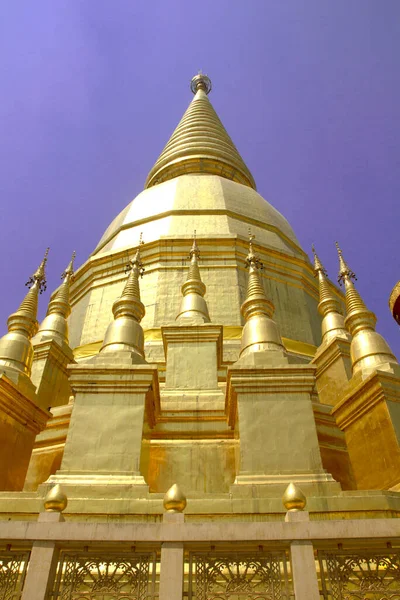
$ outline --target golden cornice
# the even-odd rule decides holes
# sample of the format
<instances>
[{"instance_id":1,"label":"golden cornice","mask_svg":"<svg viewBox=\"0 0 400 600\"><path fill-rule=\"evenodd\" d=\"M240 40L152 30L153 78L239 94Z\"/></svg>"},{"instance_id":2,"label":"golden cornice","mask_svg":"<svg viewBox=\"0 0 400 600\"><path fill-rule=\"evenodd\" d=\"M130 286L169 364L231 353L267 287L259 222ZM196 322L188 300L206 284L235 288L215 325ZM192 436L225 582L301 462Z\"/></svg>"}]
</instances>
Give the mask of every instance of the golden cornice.
<instances>
[{"instance_id":1,"label":"golden cornice","mask_svg":"<svg viewBox=\"0 0 400 600\"><path fill-rule=\"evenodd\" d=\"M365 414L369 412L377 403L389 401L400 404L400 381L397 376L387 372L381 371L376 371L365 380L357 379L349 384L344 396L332 410L332 414L335 418L340 429L344 430L357 421Z\"/></svg>"},{"instance_id":2,"label":"golden cornice","mask_svg":"<svg viewBox=\"0 0 400 600\"><path fill-rule=\"evenodd\" d=\"M3 415L7 415L24 427L31 431L36 435L45 428L47 422L51 415L49 412L43 409L35 403L34 399L30 399L19 391L18 387L3 374L0 374L0 410Z\"/></svg>"},{"instance_id":3,"label":"golden cornice","mask_svg":"<svg viewBox=\"0 0 400 600\"><path fill-rule=\"evenodd\" d=\"M65 373L67 373L66 368L67 365L74 361L74 355L69 346L60 347L53 339L48 339L34 344L34 349L33 362L39 360L46 359L50 356L60 369Z\"/></svg>"},{"instance_id":4,"label":"golden cornice","mask_svg":"<svg viewBox=\"0 0 400 600\"><path fill-rule=\"evenodd\" d=\"M192 443L196 445L210 445L214 446L216 442L226 443L235 445L239 445L239 441L235 437L235 432L230 429L222 431L200 431L200 432L192 430L188 431L182 431L160 432L156 430L152 430L142 439L151 445L173 445L177 446L192 445ZM226 426L226 418L224 415L224 422ZM157 425L161 420L157 419Z\"/></svg>"},{"instance_id":5,"label":"golden cornice","mask_svg":"<svg viewBox=\"0 0 400 600\"><path fill-rule=\"evenodd\" d=\"M312 357L316 354L317 347L311 344L297 340L293 340L288 338L282 337L283 344L288 352L303 355L308 357ZM102 340L76 347L73 351L75 359L77 360L90 357L98 354L102 344ZM232 340L238 341L241 339L242 331L242 326L223 326L223 341ZM145 342L162 342L162 328L153 328L144 331Z\"/></svg>"},{"instance_id":6,"label":"golden cornice","mask_svg":"<svg viewBox=\"0 0 400 600\"><path fill-rule=\"evenodd\" d=\"M295 392L307 394L311 394L314 388L315 382L315 367L311 365L289 365L281 367L245 368L236 368L233 366L228 369L225 408L229 426L234 429L237 416L237 395L238 391L245 394L264 394L265 396L274 395L278 392L284 390L289 393Z\"/></svg>"},{"instance_id":7,"label":"golden cornice","mask_svg":"<svg viewBox=\"0 0 400 600\"><path fill-rule=\"evenodd\" d=\"M323 372L334 364L335 361L343 357L350 358L350 341L342 338L334 338L332 341L325 345L321 345L317 350L317 352L311 362L317 366L316 377L321 376Z\"/></svg>"},{"instance_id":8,"label":"golden cornice","mask_svg":"<svg viewBox=\"0 0 400 600\"><path fill-rule=\"evenodd\" d=\"M225 209L178 209L165 211L136 221L119 226L110 237L105 240L101 245L99 244L91 255L91 257L97 256L101 249L122 231L133 228L139 227L145 224L172 216L200 216L215 215L226 216L266 231L270 231L276 234L280 237L297 252L305 257L307 256L300 246L283 233L278 227L250 217ZM158 244L157 240L151 244ZM110 249L109 253L116 252ZM129 248L124 248L124 253ZM170 242L170 238L164 240Z\"/></svg>"},{"instance_id":9,"label":"golden cornice","mask_svg":"<svg viewBox=\"0 0 400 600\"><path fill-rule=\"evenodd\" d=\"M124 249L115 253L110 252L96 257L92 256L76 273L76 279L71 288L71 302L73 306L91 289L115 284L125 279L123 268L126 262L128 251ZM313 271L306 255L303 252L304 260L299 257L291 256L272 248L257 247L270 272L282 275L289 279L270 276L269 278L280 283L288 284L303 289L314 298L318 300L318 289L313 275ZM241 264L246 252L237 251L241 248L245 249L245 240L237 237L224 237L201 238L203 248L202 257L203 262L207 268L244 269ZM171 243L171 239L161 239L142 246L146 262L146 274L148 275L154 271L171 269L182 270L188 267L184 265L178 265L158 264L163 260L168 262L175 258L177 262L182 259L183 252L169 250L167 245ZM227 259L226 252L219 250L221 243L226 247L234 250L233 256L228 256L232 261L237 261L231 265L215 263L211 265L209 261L221 256L221 261ZM184 249L187 244L187 238L172 239L174 246ZM343 305L343 294L335 287L334 292L339 302ZM282 264L277 265L271 262L272 255ZM209 246L216 247L216 251L207 249Z\"/></svg>"},{"instance_id":10,"label":"golden cornice","mask_svg":"<svg viewBox=\"0 0 400 600\"><path fill-rule=\"evenodd\" d=\"M114 393L121 390L127 393L140 393L147 392L150 385L155 385L158 391L157 369L154 365L146 364L127 366L105 365L81 363L69 366L71 387L74 392L107 393ZM95 378L96 386L92 385Z\"/></svg>"}]
</instances>

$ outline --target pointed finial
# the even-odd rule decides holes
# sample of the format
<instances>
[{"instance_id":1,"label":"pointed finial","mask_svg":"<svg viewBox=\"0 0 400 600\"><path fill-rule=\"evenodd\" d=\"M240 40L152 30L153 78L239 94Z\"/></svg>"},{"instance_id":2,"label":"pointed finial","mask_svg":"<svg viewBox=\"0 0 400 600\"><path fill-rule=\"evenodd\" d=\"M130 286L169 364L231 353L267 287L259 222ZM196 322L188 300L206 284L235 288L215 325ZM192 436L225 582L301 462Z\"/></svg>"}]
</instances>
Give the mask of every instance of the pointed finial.
<instances>
[{"instance_id":1,"label":"pointed finial","mask_svg":"<svg viewBox=\"0 0 400 600\"><path fill-rule=\"evenodd\" d=\"M314 270L315 276L317 276L319 271L320 272L327 277L328 275L326 270L322 264L315 250L315 247L313 243L312 246L312 250L314 257Z\"/></svg>"},{"instance_id":2,"label":"pointed finial","mask_svg":"<svg viewBox=\"0 0 400 600\"><path fill-rule=\"evenodd\" d=\"M191 249L189 253L189 258L193 259L191 258L194 256L198 259L200 256L200 252L197 244L196 237L196 230L194 230L193 239L193 243Z\"/></svg>"},{"instance_id":3,"label":"pointed finial","mask_svg":"<svg viewBox=\"0 0 400 600\"><path fill-rule=\"evenodd\" d=\"M45 318L41 324L37 335L33 343L46 339L53 339L62 345L69 342L68 324L67 319L71 313L70 296L70 285L74 279L74 260L76 255L75 250L67 267L61 275L62 283L49 302L47 313Z\"/></svg>"},{"instance_id":4,"label":"pointed finial","mask_svg":"<svg viewBox=\"0 0 400 600\"><path fill-rule=\"evenodd\" d=\"M282 501L287 511L300 511L304 510L307 501L305 496L300 488L293 483L290 483L283 494Z\"/></svg>"},{"instance_id":5,"label":"pointed finial","mask_svg":"<svg viewBox=\"0 0 400 600\"><path fill-rule=\"evenodd\" d=\"M56 484L47 494L44 500L44 505L46 512L60 512L64 511L68 503L67 497L62 488L60 484Z\"/></svg>"},{"instance_id":6,"label":"pointed finial","mask_svg":"<svg viewBox=\"0 0 400 600\"><path fill-rule=\"evenodd\" d=\"M342 252L339 246L338 242L335 242L339 257L339 270L338 281L341 286L346 278L352 280L358 280L355 274L350 268L347 264L343 257Z\"/></svg>"},{"instance_id":7,"label":"pointed finial","mask_svg":"<svg viewBox=\"0 0 400 600\"><path fill-rule=\"evenodd\" d=\"M252 267L257 270L259 269L262 270L264 269L264 265L259 257L255 252L253 246L253 241L256 235L252 234L250 227L248 230L249 236L249 251L245 261L246 268Z\"/></svg>"},{"instance_id":8,"label":"pointed finial","mask_svg":"<svg viewBox=\"0 0 400 600\"><path fill-rule=\"evenodd\" d=\"M206 75L200 71L197 75L192 78L190 85L191 90L193 94L196 94L198 90L202 90L208 95L212 88L212 84L210 78Z\"/></svg>"},{"instance_id":9,"label":"pointed finial","mask_svg":"<svg viewBox=\"0 0 400 600\"><path fill-rule=\"evenodd\" d=\"M48 247L45 252L44 257L38 268L32 276L28 280L25 285L30 288L36 283L39 290L40 294L44 292L47 288L47 283L45 277L45 266L47 262L49 250L50 248Z\"/></svg>"},{"instance_id":10,"label":"pointed finial","mask_svg":"<svg viewBox=\"0 0 400 600\"><path fill-rule=\"evenodd\" d=\"M283 348L282 341L276 323L271 319L274 312L274 306L272 302L267 299L259 271L263 269L263 264L258 255L255 253L253 245L254 236L249 227L249 251L245 261L246 268L249 268L249 273L245 300L241 306L241 312L245 320L245 324L242 331L241 342L241 347L239 359L255 352L261 352L270 350L283 352Z\"/></svg>"},{"instance_id":11,"label":"pointed finial","mask_svg":"<svg viewBox=\"0 0 400 600\"><path fill-rule=\"evenodd\" d=\"M144 244L143 239L143 235L141 231L139 238L139 241L137 249L135 254L132 260L126 265L125 269L125 273L128 273L133 268L137 268L138 276L143 277L145 269L141 260L141 256L140 247Z\"/></svg>"},{"instance_id":12,"label":"pointed finial","mask_svg":"<svg viewBox=\"0 0 400 600\"><path fill-rule=\"evenodd\" d=\"M198 262L200 255L200 251L196 239L196 230L194 230L193 243L189 253L190 264L186 280L181 289L183 297L181 303L179 312L176 319L180 324L187 323L187 319L190 319L193 325L196 320L199 324L211 322L206 301L204 297L206 290L206 286L202 281Z\"/></svg>"},{"instance_id":13,"label":"pointed finial","mask_svg":"<svg viewBox=\"0 0 400 600\"><path fill-rule=\"evenodd\" d=\"M140 248L143 243L142 238L140 234L139 244L134 257L126 267L124 272L129 273L123 290L121 295L114 303L112 307L114 319L107 328L106 332L100 352L128 351L133 352L136 363L145 363L144 352L144 334L140 323L145 314L145 307L141 301L140 294L139 277L143 275L144 269L140 254Z\"/></svg>"},{"instance_id":14,"label":"pointed finial","mask_svg":"<svg viewBox=\"0 0 400 600\"><path fill-rule=\"evenodd\" d=\"M177 484L173 484L166 493L163 501L163 505L166 511L172 513L180 513L184 511L187 504L187 500L185 495Z\"/></svg>"},{"instance_id":15,"label":"pointed finial","mask_svg":"<svg viewBox=\"0 0 400 600\"><path fill-rule=\"evenodd\" d=\"M73 251L70 262L66 268L61 275L61 279L64 280L69 274L72 280L74 273L74 261L76 257L76 251Z\"/></svg>"},{"instance_id":16,"label":"pointed finial","mask_svg":"<svg viewBox=\"0 0 400 600\"><path fill-rule=\"evenodd\" d=\"M327 278L328 274L321 262L316 252L313 243L312 248L314 256L314 271L315 277L318 277L319 287L319 299L318 310L323 318L321 326L322 334L322 344L319 348L324 348L332 339L339 338L349 340L350 337L345 327L344 318L342 314L340 306L336 296Z\"/></svg>"}]
</instances>

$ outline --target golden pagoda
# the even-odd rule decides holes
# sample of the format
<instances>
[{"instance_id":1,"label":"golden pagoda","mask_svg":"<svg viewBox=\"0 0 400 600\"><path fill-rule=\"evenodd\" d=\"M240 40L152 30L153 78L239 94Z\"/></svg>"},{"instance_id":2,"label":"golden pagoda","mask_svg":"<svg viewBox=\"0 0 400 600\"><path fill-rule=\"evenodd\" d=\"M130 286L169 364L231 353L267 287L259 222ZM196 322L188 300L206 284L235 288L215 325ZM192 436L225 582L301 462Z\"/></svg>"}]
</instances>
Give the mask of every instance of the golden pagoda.
<instances>
[{"instance_id":1,"label":"golden pagoda","mask_svg":"<svg viewBox=\"0 0 400 600\"><path fill-rule=\"evenodd\" d=\"M255 180L210 102L211 80L201 72L191 80L192 101L150 172L143 191L112 221L89 258L74 272L74 256L63 274L61 286L52 294L44 322L36 324L38 294L43 284L45 259L31 281L32 287L17 312L8 319L9 332L0 340L0 430L2 449L0 464L0 597L25 600L108 599L212 600L283 599L400 598L400 366L383 338L375 330L376 317L366 307L354 285L354 275L339 250L341 290L330 281L315 248L313 266L286 219L256 191Z\"/></svg>"}]
</instances>

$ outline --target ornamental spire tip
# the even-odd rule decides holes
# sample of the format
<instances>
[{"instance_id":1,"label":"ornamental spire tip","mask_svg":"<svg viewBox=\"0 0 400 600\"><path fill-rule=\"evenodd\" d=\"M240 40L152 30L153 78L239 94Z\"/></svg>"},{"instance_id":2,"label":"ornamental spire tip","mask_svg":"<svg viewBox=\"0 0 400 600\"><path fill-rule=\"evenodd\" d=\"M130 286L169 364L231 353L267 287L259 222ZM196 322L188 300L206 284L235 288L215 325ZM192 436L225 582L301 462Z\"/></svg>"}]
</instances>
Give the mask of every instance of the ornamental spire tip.
<instances>
[{"instance_id":1,"label":"ornamental spire tip","mask_svg":"<svg viewBox=\"0 0 400 600\"><path fill-rule=\"evenodd\" d=\"M319 258L316 252L314 244L312 244L312 250L314 257L314 271L316 277L320 271L326 278L328 276L327 272Z\"/></svg>"},{"instance_id":2,"label":"ornamental spire tip","mask_svg":"<svg viewBox=\"0 0 400 600\"><path fill-rule=\"evenodd\" d=\"M212 84L210 78L206 75L199 71L199 73L192 78L190 85L191 90L193 94L196 94L198 90L202 90L208 95L212 88Z\"/></svg>"},{"instance_id":3,"label":"ornamental spire tip","mask_svg":"<svg viewBox=\"0 0 400 600\"><path fill-rule=\"evenodd\" d=\"M339 258L339 270L338 281L341 286L346 278L350 280L358 280L355 274L350 268L346 262L343 257L341 247L340 249L339 245L337 241L335 242Z\"/></svg>"},{"instance_id":4,"label":"ornamental spire tip","mask_svg":"<svg viewBox=\"0 0 400 600\"><path fill-rule=\"evenodd\" d=\"M32 276L28 280L25 285L30 288L36 283L38 287L40 294L44 292L47 288L47 284L45 276L45 266L47 262L49 250L50 248L48 247L45 252L43 259L38 268Z\"/></svg>"}]
</instances>

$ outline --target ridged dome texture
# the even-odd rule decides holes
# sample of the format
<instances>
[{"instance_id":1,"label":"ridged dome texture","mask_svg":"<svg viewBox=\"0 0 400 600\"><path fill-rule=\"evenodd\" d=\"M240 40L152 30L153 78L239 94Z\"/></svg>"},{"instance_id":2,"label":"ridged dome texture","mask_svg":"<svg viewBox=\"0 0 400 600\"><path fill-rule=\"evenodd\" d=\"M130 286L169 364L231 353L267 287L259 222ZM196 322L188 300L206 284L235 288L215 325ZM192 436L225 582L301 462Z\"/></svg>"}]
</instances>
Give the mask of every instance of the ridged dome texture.
<instances>
[{"instance_id":1,"label":"ridged dome texture","mask_svg":"<svg viewBox=\"0 0 400 600\"><path fill-rule=\"evenodd\" d=\"M203 89L199 89L157 161L149 173L145 186L147 188L184 174L195 173L204 173L218 175L256 189L255 181L216 113Z\"/></svg>"}]
</instances>

